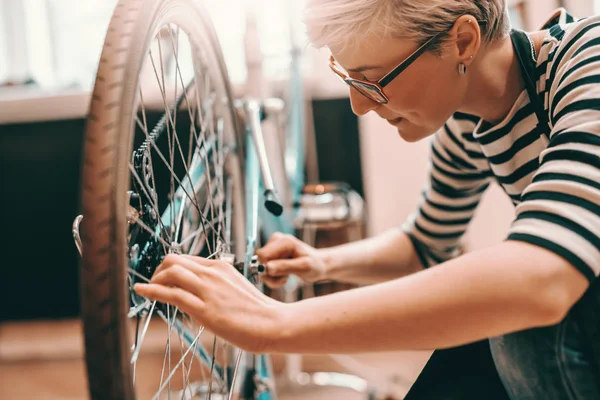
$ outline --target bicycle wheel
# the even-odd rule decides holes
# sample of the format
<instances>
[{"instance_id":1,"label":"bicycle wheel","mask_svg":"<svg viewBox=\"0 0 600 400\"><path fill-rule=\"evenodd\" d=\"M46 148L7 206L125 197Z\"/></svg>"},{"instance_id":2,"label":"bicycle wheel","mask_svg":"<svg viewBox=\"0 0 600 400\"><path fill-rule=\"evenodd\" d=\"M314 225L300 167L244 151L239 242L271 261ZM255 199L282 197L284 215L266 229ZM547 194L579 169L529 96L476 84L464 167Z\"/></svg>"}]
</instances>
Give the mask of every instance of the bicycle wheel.
<instances>
[{"instance_id":1,"label":"bicycle wheel","mask_svg":"<svg viewBox=\"0 0 600 400\"><path fill-rule=\"evenodd\" d=\"M245 211L238 123L220 49L206 13L194 0L121 0L117 5L109 26L98 70L87 123L83 165L81 298L89 388L92 399L231 398L237 386L234 381L241 353L216 338L174 308L140 298L131 291L132 283L148 280L165 256L171 253L243 259L245 252Z\"/></svg>"}]
</instances>

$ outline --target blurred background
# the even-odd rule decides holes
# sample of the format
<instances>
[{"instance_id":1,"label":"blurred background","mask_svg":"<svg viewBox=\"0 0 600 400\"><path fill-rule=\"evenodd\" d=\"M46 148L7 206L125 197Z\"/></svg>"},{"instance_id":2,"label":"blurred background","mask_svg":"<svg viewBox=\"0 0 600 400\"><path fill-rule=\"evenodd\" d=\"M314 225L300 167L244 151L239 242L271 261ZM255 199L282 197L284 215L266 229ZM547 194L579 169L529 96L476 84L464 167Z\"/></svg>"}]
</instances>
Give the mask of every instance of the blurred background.
<instances>
[{"instance_id":1,"label":"blurred background","mask_svg":"<svg viewBox=\"0 0 600 400\"><path fill-rule=\"evenodd\" d=\"M0 322L0 399L46 397L3 393L8 377L10 362L43 352L45 338L52 334L67 341L73 325L52 325L52 320L76 324L79 313L77 255L71 234L71 224L79 209L79 175L85 118L105 33L116 0L0 0L0 167L2 238L2 280ZM351 114L347 87L332 75L327 65L328 51L312 49L307 43L302 68L306 93L313 105L309 123L314 127L318 174L323 181L345 181L364 198L367 212L366 235L371 236L401 224L416 206L421 188L425 181L428 146L426 142L414 144L403 143L387 123L370 114L359 118ZM219 36L233 86L245 84L247 74L243 49L245 0L205 1ZM275 82L283 79L289 60L288 27L282 0L256 0L258 24L266 74ZM470 249L485 247L502 240L511 222L512 206L498 187L492 187L487 193L466 238L466 247ZM600 0L509 0L513 26L534 31L557 7L563 6L578 17L600 12ZM21 328L39 322L48 324L37 334ZM30 339L22 335L26 331L33 335Z\"/></svg>"}]
</instances>

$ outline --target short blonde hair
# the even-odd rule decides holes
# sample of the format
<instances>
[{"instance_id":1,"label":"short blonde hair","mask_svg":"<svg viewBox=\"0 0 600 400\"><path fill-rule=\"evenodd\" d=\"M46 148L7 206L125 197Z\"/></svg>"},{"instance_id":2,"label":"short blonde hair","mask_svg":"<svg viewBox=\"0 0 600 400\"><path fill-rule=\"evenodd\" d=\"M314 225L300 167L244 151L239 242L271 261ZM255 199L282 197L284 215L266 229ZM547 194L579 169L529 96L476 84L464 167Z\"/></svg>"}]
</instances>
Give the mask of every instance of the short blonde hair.
<instances>
[{"instance_id":1,"label":"short blonde hair","mask_svg":"<svg viewBox=\"0 0 600 400\"><path fill-rule=\"evenodd\" d=\"M438 51L445 37L444 32L448 32L458 18L464 15L471 15L480 22L483 42L490 43L507 35L511 29L505 0L307 0L304 19L307 29L308 38L315 47L332 46L346 46L361 36L374 34L384 37L402 38L422 43L439 33L440 38L430 45L429 50Z\"/></svg>"}]
</instances>

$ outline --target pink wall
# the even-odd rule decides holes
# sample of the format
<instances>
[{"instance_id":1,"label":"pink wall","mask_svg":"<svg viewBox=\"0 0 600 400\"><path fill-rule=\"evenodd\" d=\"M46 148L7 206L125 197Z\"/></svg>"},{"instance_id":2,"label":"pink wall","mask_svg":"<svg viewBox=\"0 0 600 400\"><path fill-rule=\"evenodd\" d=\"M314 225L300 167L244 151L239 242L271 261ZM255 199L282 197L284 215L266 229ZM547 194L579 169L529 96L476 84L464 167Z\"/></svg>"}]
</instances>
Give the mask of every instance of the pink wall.
<instances>
[{"instance_id":1,"label":"pink wall","mask_svg":"<svg viewBox=\"0 0 600 400\"><path fill-rule=\"evenodd\" d=\"M360 118L361 144L361 155L363 162L363 177L367 203L368 223L368 235L374 235L394 227L400 226L404 221L416 208L422 188L427 178L427 167L429 152L429 140L409 144L399 138L395 129L374 114L370 114ZM494 184L485 195L465 237L465 243L469 249L481 248L502 241L515 214L512 205L502 190Z\"/></svg>"}]
</instances>

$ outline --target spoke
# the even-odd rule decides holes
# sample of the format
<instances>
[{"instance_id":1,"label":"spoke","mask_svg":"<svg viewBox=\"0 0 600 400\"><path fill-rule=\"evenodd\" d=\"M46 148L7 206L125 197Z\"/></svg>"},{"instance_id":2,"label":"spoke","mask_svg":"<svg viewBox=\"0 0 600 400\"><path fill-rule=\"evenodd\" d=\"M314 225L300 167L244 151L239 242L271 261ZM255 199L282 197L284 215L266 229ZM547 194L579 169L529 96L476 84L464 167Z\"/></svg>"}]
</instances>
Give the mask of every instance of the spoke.
<instances>
[{"instance_id":1,"label":"spoke","mask_svg":"<svg viewBox=\"0 0 600 400\"><path fill-rule=\"evenodd\" d=\"M170 371L171 369L171 347L170 342L171 344L172 323L170 319L170 310L171 306L167 305L167 320L169 321L168 325L167 336L167 342L166 346L168 358L168 367ZM171 386L171 380L169 380L167 385L168 389L168 396L170 400ZM175 314L174 317L175 319Z\"/></svg>"},{"instance_id":2,"label":"spoke","mask_svg":"<svg viewBox=\"0 0 600 400\"><path fill-rule=\"evenodd\" d=\"M203 214L200 210L200 206L194 200L189 193L185 188L183 184L176 175L171 166L166 159L153 140L149 139L147 140L155 150L162 161L167 168L171 173L171 177L175 179L179 184L181 189L186 195L198 212L201 218L206 219ZM134 175L134 176L145 192L146 196L150 199L149 194L145 190L145 188L136 172L134 168L130 164L130 168ZM157 209L156 205L152 204L158 214L158 217L165 232L168 232L162 221L160 217L160 213ZM188 173L187 177L189 181L193 188L192 180ZM175 203L171 202L171 210L174 210L173 204ZM212 224L208 223L210 227L214 230ZM172 242L172 237L167 234ZM172 218L172 226L174 218ZM146 138L149 138L148 134Z\"/></svg>"},{"instance_id":3,"label":"spoke","mask_svg":"<svg viewBox=\"0 0 600 400\"><path fill-rule=\"evenodd\" d=\"M232 379L232 385L233 387L233 382L235 382L237 377L239 367L241 359L242 353L242 351L240 350L236 358L236 359L233 376ZM233 390L230 390L228 400L232 400L233 396Z\"/></svg>"},{"instance_id":4,"label":"spoke","mask_svg":"<svg viewBox=\"0 0 600 400\"><path fill-rule=\"evenodd\" d=\"M153 400L157 400L162 392L165 388L170 382L177 369L185 359L185 356L196 346L194 346L197 342L198 341L200 336L204 329L203 326L202 328L190 345L182 358L177 364L166 379L167 382L163 382L163 383L153 398Z\"/></svg>"},{"instance_id":5,"label":"spoke","mask_svg":"<svg viewBox=\"0 0 600 400\"><path fill-rule=\"evenodd\" d=\"M201 123L202 125L200 135L201 141L205 149L208 149L206 142L206 135L207 129L203 129L206 127L205 122L212 118L212 112L209 113L209 118L202 118ZM204 160L205 168L207 176L208 187L210 193L213 193L211 185L210 173L210 169L208 163L208 151L207 156ZM196 106L198 110L202 110L199 98L200 94L196 85L196 100L197 104ZM214 220L214 210L213 206L212 201L210 202L211 208L211 216ZM212 227L213 231L218 234L218 231ZM213 151L214 154L217 150L215 147ZM205 234L208 243L208 235ZM207 122L208 126L210 127L210 122ZM208 109L212 111L212 107Z\"/></svg>"},{"instance_id":6,"label":"spoke","mask_svg":"<svg viewBox=\"0 0 600 400\"><path fill-rule=\"evenodd\" d=\"M166 346L165 348L165 352L164 353L162 366L161 373L161 378L159 383L159 387L161 387L163 384L165 372L166 368L167 354L169 350Z\"/></svg>"},{"instance_id":7,"label":"spoke","mask_svg":"<svg viewBox=\"0 0 600 400\"><path fill-rule=\"evenodd\" d=\"M174 54L174 57L176 65L176 71L175 78L176 76L175 89L177 89L177 78L178 76L182 87L185 87L178 59L178 44L174 42L170 27L169 26L169 31ZM192 153L192 137L190 137L190 148L188 152L188 163L190 167L186 167L186 162L182 147L177 134L175 130L174 138L177 143L177 145L182 162L184 165L188 178L190 175L189 169L191 168L191 163L190 157ZM195 120L190 110L190 102L187 94L187 90L183 90L183 95L185 99L190 120L190 129L196 138L196 142L200 144L198 140L198 134L195 128ZM208 177L207 181L209 182L209 192L213 193L210 189L210 170L206 159L205 166L205 173ZM193 180L189 179L193 194L197 193L194 187ZM206 141L204 139L203 143L206 150L207 148ZM208 242L209 251L212 251L210 244ZM219 236L218 230L216 235ZM208 157L208 152L206 152L206 153Z\"/></svg>"},{"instance_id":8,"label":"spoke","mask_svg":"<svg viewBox=\"0 0 600 400\"><path fill-rule=\"evenodd\" d=\"M136 316L136 324L135 337L134 350L137 346L138 344L139 330L141 316L138 313ZM133 384L135 387L136 379L137 364L136 362L133 366Z\"/></svg>"},{"instance_id":9,"label":"spoke","mask_svg":"<svg viewBox=\"0 0 600 400\"><path fill-rule=\"evenodd\" d=\"M209 222L200 210L200 206L194 201L189 193L185 188L179 178L177 178L167 162L161 152L156 149L159 156L163 161L172 174L180 185L180 187L186 195L198 212L200 217L205 220L205 224L212 229L215 230L213 224ZM166 233L167 231L160 217L160 212L157 210L155 205L153 205L155 209L158 214L159 221ZM139 184L141 179L130 164L130 168ZM166 244L167 247L171 248L171 244L167 243L161 238L157 236L161 242L161 243ZM171 203L171 209L174 209L173 204L175 203ZM151 142L152 146L156 147L155 143ZM188 179L191 183L191 179L188 175ZM150 196L145 192L146 196ZM141 188L144 188L143 184ZM165 251L166 254L166 248Z\"/></svg>"},{"instance_id":10,"label":"spoke","mask_svg":"<svg viewBox=\"0 0 600 400\"><path fill-rule=\"evenodd\" d=\"M193 364L193 355L196 351L197 343L193 346L194 348L192 351L192 356L190 356L190 363L186 366L185 359L182 365L183 394L187 392L189 384L189 379L191 372L191 368ZM183 359L184 347L183 340L181 332L178 336L180 346L180 350Z\"/></svg>"},{"instance_id":11,"label":"spoke","mask_svg":"<svg viewBox=\"0 0 600 400\"><path fill-rule=\"evenodd\" d=\"M203 226L197 229L180 242L180 244L183 248L183 246L188 244L192 239L196 238L203 239L201 238L206 238L205 235L199 236L198 235L204 232L204 230L209 227L207 225L203 225ZM216 222L221 222L223 218L221 218ZM190 249L190 254L192 253Z\"/></svg>"},{"instance_id":12,"label":"spoke","mask_svg":"<svg viewBox=\"0 0 600 400\"><path fill-rule=\"evenodd\" d=\"M127 269L128 273L132 274L141 279L145 282L148 283L150 283L150 280L133 269L129 267Z\"/></svg>"},{"instance_id":13,"label":"spoke","mask_svg":"<svg viewBox=\"0 0 600 400\"><path fill-rule=\"evenodd\" d=\"M147 191L146 186L130 163L130 168L135 177L151 204L157 214L157 218L162 226L162 230L167 236L170 242L172 242L172 236L169 235L161 217L157 202L159 200L155 197L152 197ZM139 86L140 102L142 108L143 126L139 119L136 112L135 120L142 130L145 136L147 142L151 141L149 131L148 133L147 119L142 90ZM147 152L151 168L152 178L152 182L155 182L152 157L152 153L149 148ZM166 249L162 249L166 252Z\"/></svg>"},{"instance_id":14,"label":"spoke","mask_svg":"<svg viewBox=\"0 0 600 400\"><path fill-rule=\"evenodd\" d=\"M206 219L202 215L200 211L200 207L185 188L183 184L176 175L171 167L162 154L158 149L156 145L153 141L150 141L151 145L156 149L157 153L165 165L169 170L174 178L178 183L183 191L203 218ZM211 228L214 229L214 228L211 224Z\"/></svg>"},{"instance_id":15,"label":"spoke","mask_svg":"<svg viewBox=\"0 0 600 400\"><path fill-rule=\"evenodd\" d=\"M181 160L192 189L192 193L196 196L196 192L194 189L192 180L189 173L189 168L187 168L179 140L176 126L178 111L178 84L177 73L174 73L174 80L173 117L173 123L171 148L171 159L172 165L174 165L175 151L175 142L177 142L179 153L181 156ZM173 236L175 241L179 242L180 230L182 222L182 213L181 215L182 207L177 213L177 220L174 219L176 210L172 207L173 220ZM177 53L176 48L173 48L173 58L178 66ZM172 44L173 40L170 23L167 27ZM182 89L185 94L185 87L182 82Z\"/></svg>"},{"instance_id":16,"label":"spoke","mask_svg":"<svg viewBox=\"0 0 600 400\"><path fill-rule=\"evenodd\" d=\"M229 383L228 376L229 371L230 353L228 350L228 343L224 341L223 344L223 352L225 355L226 362L224 368L223 367L224 375L224 382ZM232 384L231 387L227 390L232 390L233 386Z\"/></svg>"},{"instance_id":17,"label":"spoke","mask_svg":"<svg viewBox=\"0 0 600 400\"><path fill-rule=\"evenodd\" d=\"M211 367L209 377L208 398L210 400L212 395L213 376L216 356L217 342L217 337L216 335L214 336L213 345L212 358L211 363Z\"/></svg>"},{"instance_id":18,"label":"spoke","mask_svg":"<svg viewBox=\"0 0 600 400\"><path fill-rule=\"evenodd\" d=\"M176 321L177 315L180 310L176 308L172 318L169 315L169 308L167 311L167 318L160 312L157 314L167 323L168 329L168 340L166 348L165 346L165 351L161 373L161 379L159 387L163 385L164 374L167 362L169 365L168 370L171 371L171 351L170 338L172 335L174 322ZM193 361L193 356L190 359L189 365L186 366L185 360L187 353L184 354L184 340L182 340L183 333L183 329L177 329L181 355L182 375L182 383L184 383L183 393L186 393L189 382L189 378ZM199 342L194 343L196 344L189 346L193 347L192 354L195 355ZM170 396L171 391L169 382L167 382L168 396ZM199 328L200 333L205 328Z\"/></svg>"},{"instance_id":19,"label":"spoke","mask_svg":"<svg viewBox=\"0 0 600 400\"><path fill-rule=\"evenodd\" d=\"M158 221L162 228L161 233L165 233L170 241L171 239L167 230L162 220L160 212L157 205L153 203L153 202L145 187L137 173L134 168L130 162L129 167L131 172L138 183L147 197L149 201L151 206L157 214ZM163 245L163 251L164 249L166 254L166 249Z\"/></svg>"},{"instance_id":20,"label":"spoke","mask_svg":"<svg viewBox=\"0 0 600 400\"><path fill-rule=\"evenodd\" d=\"M231 229L232 207L233 185L232 177L227 180L226 197L225 202L226 200L225 223L226 223L225 230L225 235L226 245L229 246L231 245Z\"/></svg>"},{"instance_id":21,"label":"spoke","mask_svg":"<svg viewBox=\"0 0 600 400\"><path fill-rule=\"evenodd\" d=\"M157 205L154 201L152 197L148 192L146 187L141 178L136 171L134 166L133 166L130 161L129 166L130 171L133 175L133 176L138 183L142 189L143 193L147 197L150 204L153 209L158 213L159 219L162 223L162 220L160 220L160 212Z\"/></svg>"},{"instance_id":22,"label":"spoke","mask_svg":"<svg viewBox=\"0 0 600 400\"><path fill-rule=\"evenodd\" d=\"M207 176L207 181L209 192L213 193L211 182L211 177L208 156L204 158L205 164L205 168ZM212 199L208 199L210 202L211 219L213 220L215 219L214 212L214 207ZM212 120L214 117L212 107L210 110L210 117L208 121L208 127L213 128ZM205 82L205 86L206 90L210 93L209 86L210 81L206 75ZM204 131L203 138L206 144L206 131ZM213 151L213 157L214 159L217 150L216 147ZM214 233L218 233L214 230L212 239L215 239ZM210 133L214 135L212 128ZM217 174L217 171L214 172Z\"/></svg>"},{"instance_id":23,"label":"spoke","mask_svg":"<svg viewBox=\"0 0 600 400\"><path fill-rule=\"evenodd\" d=\"M193 366L194 357L191 357L190 360L187 371L187 374L184 379L184 394L186 393L187 389L189 386L189 382L190 378L191 370ZM193 347L192 353L195 355L198 344L197 342ZM180 337L180 343L182 343L181 334ZM183 346L181 346L182 350L182 354L183 352ZM204 375L201 368L201 374ZM192 395L191 391L190 390L190 395ZM184 364L185 366L185 361Z\"/></svg>"},{"instance_id":24,"label":"spoke","mask_svg":"<svg viewBox=\"0 0 600 400\"><path fill-rule=\"evenodd\" d=\"M185 172L191 187L192 192L195 194L197 193L194 187L194 183L190 173L190 169L185 165L185 158L177 133L175 132L173 136L174 136L174 142L176 142L178 150L181 158L184 165ZM208 175L210 171L209 172L208 170L204 173Z\"/></svg>"},{"instance_id":25,"label":"spoke","mask_svg":"<svg viewBox=\"0 0 600 400\"><path fill-rule=\"evenodd\" d=\"M170 189L171 201L171 205L175 201L174 192L174 179L177 179L180 185L181 185L172 167L173 165L173 148L171 136L171 131L169 128L169 122L175 130L175 124L172 118L170 110L169 110L165 91L166 91L164 75L161 40L159 32L158 45L161 77L159 78L154 59L151 50L149 52L150 59L163 101L163 104L165 108L165 115L168 117L165 125L168 135L167 139L169 147L170 158L171 162L167 162L163 155L158 149L154 141L150 141L157 152L171 173ZM171 242L174 236L173 232L175 215L174 217L174 207L171 207L171 223L169 227L171 232ZM175 106L173 113L176 114L177 111Z\"/></svg>"},{"instance_id":26,"label":"spoke","mask_svg":"<svg viewBox=\"0 0 600 400\"><path fill-rule=\"evenodd\" d=\"M157 80L165 109L167 109L167 102L166 95L164 87L164 80L163 83L163 87L160 86L160 81L151 50L149 50L149 54L151 63ZM168 123L171 123L171 126L174 126L174 122L171 115L170 110L164 114L169 118L166 121L166 125L168 128ZM160 49L160 40L159 42L159 51ZM175 111L176 113L176 108Z\"/></svg>"},{"instance_id":27,"label":"spoke","mask_svg":"<svg viewBox=\"0 0 600 400\"><path fill-rule=\"evenodd\" d=\"M173 51L175 55L175 59L176 77L178 76L181 83L181 86L187 88L183 91L183 95L187 106L188 114L190 118L190 130L193 130L194 136L196 138L196 142L200 145L200 141L198 139L198 133L196 130L195 118L190 110L191 103L189 99L187 94L187 90L191 85L193 83L195 83L196 78L194 75L191 82L186 87L183 82L183 78L181 75L181 69L179 65L178 48L180 47L175 48L175 44L173 42L173 37L171 34L171 44L173 47ZM197 106L195 110L200 111ZM196 94L198 94L198 90L196 90ZM188 162L189 160L189 153L188 155ZM200 112L198 115L201 116ZM191 145L190 148L191 151Z\"/></svg>"},{"instance_id":28,"label":"spoke","mask_svg":"<svg viewBox=\"0 0 600 400\"><path fill-rule=\"evenodd\" d=\"M214 157L213 156L213 161L217 183L216 187L217 187L219 198L221 201L219 205L219 214L222 215L224 211L222 207L222 201L224 197L223 191L224 179L224 162L223 139L223 121L221 117L217 121L217 130L216 134L217 138L217 145L216 149L217 151ZM223 228L223 221L221 217L219 220L221 222L218 227L217 237L221 236L221 231Z\"/></svg>"},{"instance_id":29,"label":"spoke","mask_svg":"<svg viewBox=\"0 0 600 400\"><path fill-rule=\"evenodd\" d=\"M184 92L185 97L188 110L188 112L190 115L190 123L189 142L187 162L188 170L190 169L191 165L192 158L192 154L196 152L196 146L194 146L194 141L197 136L196 131L195 133L196 127L195 119L196 113L196 108L193 109L193 111L190 111L190 104L187 98L187 92ZM196 141L196 145L198 146L201 144Z\"/></svg>"},{"instance_id":30,"label":"spoke","mask_svg":"<svg viewBox=\"0 0 600 400\"><path fill-rule=\"evenodd\" d=\"M169 31L172 45L174 53L174 57L176 65L175 84L175 90L177 90L177 77L179 77L179 80L182 86L182 88L186 88L181 73L180 65L178 61L178 40L174 41L171 31L169 26ZM190 109L190 102L187 94L187 90L183 89L183 94L186 102L188 114L190 119L190 130L192 130L194 134L194 137L197 137L197 132L195 128L195 120ZM190 141L190 147L188 153L188 166L189 164L192 151L191 140ZM181 154L182 160L185 165L185 160L180 143L178 141L179 149ZM190 84L195 81L195 77L193 77ZM177 33L177 37L179 36ZM179 32L179 26L178 29Z\"/></svg>"},{"instance_id":31,"label":"spoke","mask_svg":"<svg viewBox=\"0 0 600 400\"><path fill-rule=\"evenodd\" d=\"M140 102L142 109L143 125L136 113L135 118L136 122L143 132L147 141L149 140L150 134L148 131L147 119L142 89L140 84L139 88ZM150 165L153 166L152 155L150 150L148 150L148 154ZM157 202L157 199L148 195L148 198L155 203ZM154 183L154 174L152 168L152 178ZM144 184L140 185L145 188ZM157 210L158 212L158 207Z\"/></svg>"},{"instance_id":32,"label":"spoke","mask_svg":"<svg viewBox=\"0 0 600 400\"><path fill-rule=\"evenodd\" d=\"M143 343L146 334L148 329L152 314L155 308L156 302L157 301L154 301L150 310L146 318L145 324L141 334L140 338L132 356L131 363L134 364L136 363Z\"/></svg>"},{"instance_id":33,"label":"spoke","mask_svg":"<svg viewBox=\"0 0 600 400\"><path fill-rule=\"evenodd\" d=\"M181 248L184 248L184 246L187 246L189 242L193 239L198 236L199 233L203 233L202 237L206 237L206 229L210 227L208 226L201 221L200 222L200 227L186 237L181 240L180 244ZM191 250L194 249L196 245L195 241L189 248L188 253L193 255L194 252ZM206 210L207 206L205 205L204 209Z\"/></svg>"},{"instance_id":34,"label":"spoke","mask_svg":"<svg viewBox=\"0 0 600 400\"><path fill-rule=\"evenodd\" d=\"M161 37L160 36L162 35L159 30L159 34L158 46L159 54L161 78L159 82L159 88L162 81L161 93L162 93L165 104L166 104L166 89L164 71L164 61L162 55Z\"/></svg>"},{"instance_id":35,"label":"spoke","mask_svg":"<svg viewBox=\"0 0 600 400\"><path fill-rule=\"evenodd\" d=\"M167 324L168 330L167 335L167 343L165 349L161 373L161 379L158 387L162 386L164 375L168 359L169 368L167 369L170 371L171 362L170 349L170 339L171 333L172 321L169 316L170 305L167 305L167 315L166 319L159 311L159 314ZM170 398L170 384L168 386L169 388L168 395Z\"/></svg>"},{"instance_id":36,"label":"spoke","mask_svg":"<svg viewBox=\"0 0 600 400\"><path fill-rule=\"evenodd\" d=\"M135 316L139 315L140 312L144 309L148 307L151 303L151 301L150 300L146 300L145 302L135 307L132 307L129 312L128 314L128 318L132 318Z\"/></svg>"},{"instance_id":37,"label":"spoke","mask_svg":"<svg viewBox=\"0 0 600 400\"><path fill-rule=\"evenodd\" d=\"M188 243L194 237L201 231L203 232L205 237L206 237L206 229L211 227L207 223L203 223L198 229L190 234L185 238L182 239L180 243L181 246ZM207 203L204 207L204 211L206 212L206 211L209 206ZM211 196L214 196L214 193L211 193ZM213 222L214 224L214 221L210 221Z\"/></svg>"},{"instance_id":38,"label":"spoke","mask_svg":"<svg viewBox=\"0 0 600 400\"><path fill-rule=\"evenodd\" d=\"M170 249L171 249L171 244L168 243L162 238L158 235L149 227L143 222L142 222L140 218L136 218L135 223L137 224L149 233L155 237L166 247Z\"/></svg>"},{"instance_id":39,"label":"spoke","mask_svg":"<svg viewBox=\"0 0 600 400\"><path fill-rule=\"evenodd\" d=\"M177 73L175 73L174 78L175 83L174 92L174 99L175 110L173 118L174 118L174 125L173 123L174 130L176 133L175 125L176 127L177 115L177 109L178 107L176 106L178 102L177 89L178 81L177 77ZM178 41L177 44L177 48L173 48L173 53L175 62L178 68L179 63L178 62L177 56L178 48ZM171 25L169 24L167 25L168 29L170 38L171 38L171 42L173 42L173 38L172 34ZM182 81L182 89L185 93L185 87Z\"/></svg>"},{"instance_id":40,"label":"spoke","mask_svg":"<svg viewBox=\"0 0 600 400\"><path fill-rule=\"evenodd\" d=\"M171 114L166 97L166 88L164 71L165 63L162 53L162 48L161 44L162 40L162 34L159 32L158 48L160 65L161 79L162 84L161 91L165 110L165 114L169 117L166 125L168 146L169 148L170 166L174 169L174 143L173 136L176 135L176 129L175 122ZM169 225L172 240L176 240L174 229L174 225L175 218L174 211L174 207L169 208L171 212L170 227ZM173 172L170 182L170 200L172 204L175 200L174 178L175 174ZM177 112L176 106L172 112L175 116ZM171 123L171 130L169 126L169 120Z\"/></svg>"},{"instance_id":41,"label":"spoke","mask_svg":"<svg viewBox=\"0 0 600 400\"><path fill-rule=\"evenodd\" d=\"M184 383L184 387L183 389L185 394L186 385L185 383L186 381L186 375L189 375L188 367L186 365L185 360L182 365L182 383ZM177 338L178 338L181 355L183 358L184 349L181 332L178 332ZM169 337L171 337L173 324L169 322ZM178 312L178 308L175 308L175 313L174 311L173 317L171 321L174 321L176 317ZM170 357L169 359L169 365L170 363Z\"/></svg>"},{"instance_id":42,"label":"spoke","mask_svg":"<svg viewBox=\"0 0 600 400\"><path fill-rule=\"evenodd\" d=\"M175 131L175 127L173 127L173 130L169 130L167 123L167 129L169 148L170 164L173 169L174 167L174 140L171 139L176 135ZM176 225L175 216L175 207L171 206L170 208L171 214L170 224L171 236L176 241L177 239L175 229L175 223ZM170 201L172 205L175 203L175 187L174 180L175 176L173 172L170 181Z\"/></svg>"}]
</instances>

